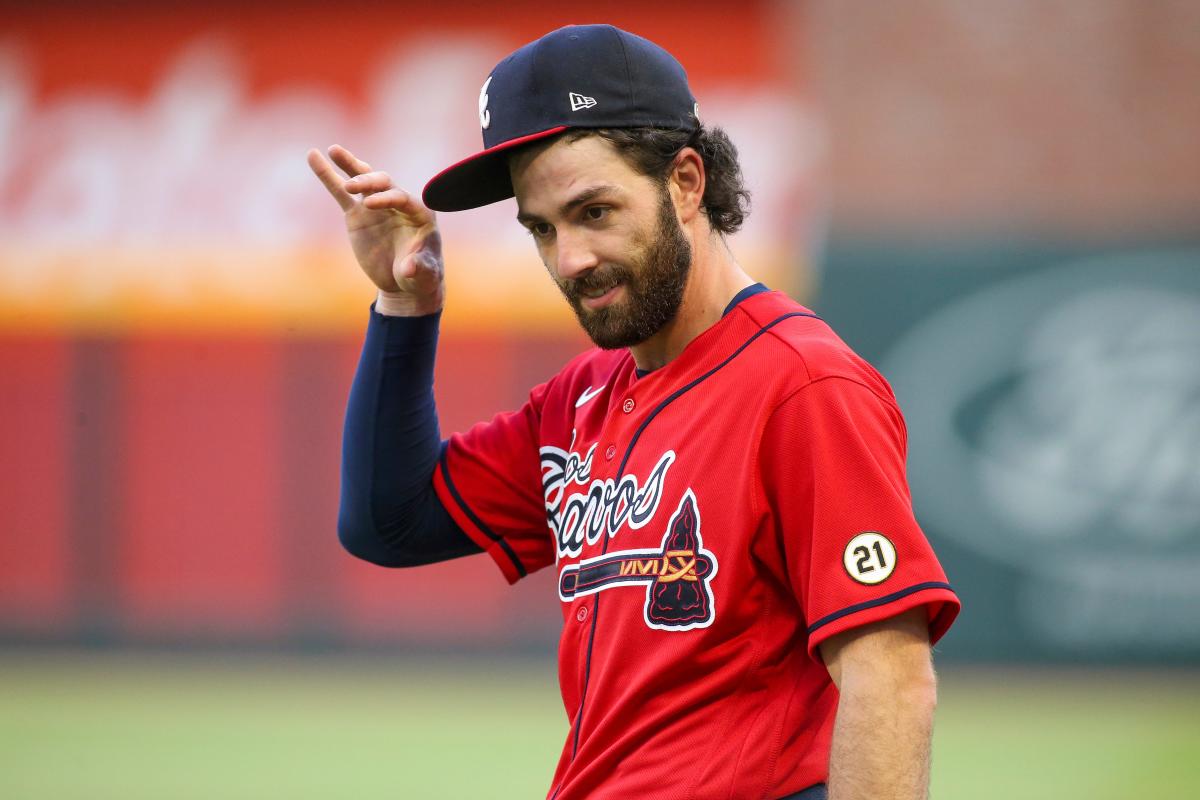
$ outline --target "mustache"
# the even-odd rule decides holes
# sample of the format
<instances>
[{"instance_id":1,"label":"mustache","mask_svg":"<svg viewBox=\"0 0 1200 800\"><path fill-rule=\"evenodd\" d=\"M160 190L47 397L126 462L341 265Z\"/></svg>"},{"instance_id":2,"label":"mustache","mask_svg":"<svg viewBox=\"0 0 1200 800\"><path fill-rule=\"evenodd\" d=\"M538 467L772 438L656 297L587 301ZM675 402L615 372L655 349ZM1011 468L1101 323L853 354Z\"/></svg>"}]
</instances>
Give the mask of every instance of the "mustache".
<instances>
[{"instance_id":1,"label":"mustache","mask_svg":"<svg viewBox=\"0 0 1200 800\"><path fill-rule=\"evenodd\" d=\"M628 282L631 276L625 268L613 266L602 270L598 269L581 278L568 280L559 284L563 292L569 299L578 299L585 293L591 294L607 291L619 284Z\"/></svg>"}]
</instances>

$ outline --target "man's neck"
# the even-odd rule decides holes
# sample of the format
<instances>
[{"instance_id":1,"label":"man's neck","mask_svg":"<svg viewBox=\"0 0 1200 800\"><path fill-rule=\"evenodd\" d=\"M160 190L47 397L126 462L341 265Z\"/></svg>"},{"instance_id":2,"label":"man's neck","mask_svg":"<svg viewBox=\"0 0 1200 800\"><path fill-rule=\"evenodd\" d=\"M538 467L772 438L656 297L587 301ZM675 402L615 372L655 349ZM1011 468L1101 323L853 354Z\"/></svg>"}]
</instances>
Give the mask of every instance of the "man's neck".
<instances>
[{"instance_id":1,"label":"man's neck","mask_svg":"<svg viewBox=\"0 0 1200 800\"><path fill-rule=\"evenodd\" d=\"M654 336L629 348L637 367L642 373L658 369L678 357L689 343L719 320L730 301L743 289L755 282L740 266L719 235L713 234L694 239L693 259L680 307L676 317Z\"/></svg>"}]
</instances>

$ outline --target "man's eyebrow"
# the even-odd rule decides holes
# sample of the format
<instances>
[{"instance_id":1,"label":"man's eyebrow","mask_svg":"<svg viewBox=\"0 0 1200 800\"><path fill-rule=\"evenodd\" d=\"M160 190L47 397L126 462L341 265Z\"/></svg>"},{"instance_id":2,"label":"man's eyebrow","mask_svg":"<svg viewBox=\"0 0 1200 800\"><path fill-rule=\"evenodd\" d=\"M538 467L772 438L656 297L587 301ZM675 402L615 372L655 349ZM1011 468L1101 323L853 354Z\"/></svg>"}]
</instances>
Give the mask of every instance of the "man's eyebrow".
<instances>
[{"instance_id":1,"label":"man's eyebrow","mask_svg":"<svg viewBox=\"0 0 1200 800\"><path fill-rule=\"evenodd\" d=\"M587 188L571 199L565 202L559 209L559 215L565 216L578 207L609 194L618 194L622 191L615 185L602 184ZM521 212L517 216L517 222L527 226L544 220L537 215Z\"/></svg>"}]
</instances>

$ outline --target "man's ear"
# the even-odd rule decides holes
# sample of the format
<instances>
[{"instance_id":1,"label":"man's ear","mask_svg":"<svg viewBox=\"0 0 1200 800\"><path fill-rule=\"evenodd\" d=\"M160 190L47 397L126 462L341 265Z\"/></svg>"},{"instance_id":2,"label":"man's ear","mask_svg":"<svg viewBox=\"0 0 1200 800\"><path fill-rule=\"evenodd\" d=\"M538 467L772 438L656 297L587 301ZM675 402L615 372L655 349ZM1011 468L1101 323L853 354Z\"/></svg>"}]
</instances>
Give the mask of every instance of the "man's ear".
<instances>
[{"instance_id":1,"label":"man's ear","mask_svg":"<svg viewBox=\"0 0 1200 800\"><path fill-rule=\"evenodd\" d=\"M705 172L702 158L696 150L690 147L685 147L676 155L668 181L668 188L681 223L686 224L694 220L701 208L706 182Z\"/></svg>"}]
</instances>

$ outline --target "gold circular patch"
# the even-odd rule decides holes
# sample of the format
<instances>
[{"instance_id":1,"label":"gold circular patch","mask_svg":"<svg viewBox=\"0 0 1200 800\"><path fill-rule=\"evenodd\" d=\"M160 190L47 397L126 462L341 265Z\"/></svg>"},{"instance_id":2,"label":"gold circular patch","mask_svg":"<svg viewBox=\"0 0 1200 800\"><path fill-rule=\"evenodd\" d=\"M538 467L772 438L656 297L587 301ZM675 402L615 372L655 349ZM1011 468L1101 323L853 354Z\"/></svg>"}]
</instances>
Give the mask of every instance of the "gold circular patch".
<instances>
[{"instance_id":1,"label":"gold circular patch","mask_svg":"<svg viewBox=\"0 0 1200 800\"><path fill-rule=\"evenodd\" d=\"M897 560L895 547L887 537L878 532L869 531L860 533L851 539L844 552L843 563L848 575L858 582L870 585L879 584L888 578L894 571Z\"/></svg>"}]
</instances>

